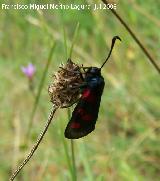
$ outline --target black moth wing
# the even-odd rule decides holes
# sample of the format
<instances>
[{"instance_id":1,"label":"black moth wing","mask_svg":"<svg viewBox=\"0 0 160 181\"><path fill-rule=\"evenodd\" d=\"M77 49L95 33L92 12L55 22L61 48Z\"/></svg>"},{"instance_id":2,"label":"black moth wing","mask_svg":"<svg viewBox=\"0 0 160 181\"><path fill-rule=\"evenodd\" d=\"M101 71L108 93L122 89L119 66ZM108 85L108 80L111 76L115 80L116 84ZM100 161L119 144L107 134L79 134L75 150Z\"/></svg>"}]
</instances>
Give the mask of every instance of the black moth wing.
<instances>
[{"instance_id":1,"label":"black moth wing","mask_svg":"<svg viewBox=\"0 0 160 181\"><path fill-rule=\"evenodd\" d=\"M91 75L93 76L88 76L86 79L87 86L86 87L82 89L82 95L72 114L71 120L69 122L65 130L65 137L69 139L77 139L85 136L94 130L95 128L96 121L98 117L98 114L101 100L101 96L103 91L104 85L105 84L104 81L103 77L100 75Z\"/></svg>"}]
</instances>

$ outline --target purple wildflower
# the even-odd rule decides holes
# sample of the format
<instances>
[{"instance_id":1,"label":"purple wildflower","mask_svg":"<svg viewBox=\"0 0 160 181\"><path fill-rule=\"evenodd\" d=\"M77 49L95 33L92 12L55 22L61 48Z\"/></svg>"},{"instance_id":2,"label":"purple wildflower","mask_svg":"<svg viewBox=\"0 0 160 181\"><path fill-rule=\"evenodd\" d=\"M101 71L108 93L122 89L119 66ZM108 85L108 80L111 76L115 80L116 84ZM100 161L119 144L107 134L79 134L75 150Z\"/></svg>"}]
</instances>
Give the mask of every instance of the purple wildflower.
<instances>
[{"instance_id":1,"label":"purple wildflower","mask_svg":"<svg viewBox=\"0 0 160 181\"><path fill-rule=\"evenodd\" d=\"M22 72L30 79L32 79L34 74L36 70L35 66L31 63L29 63L28 66L24 67L21 68Z\"/></svg>"}]
</instances>

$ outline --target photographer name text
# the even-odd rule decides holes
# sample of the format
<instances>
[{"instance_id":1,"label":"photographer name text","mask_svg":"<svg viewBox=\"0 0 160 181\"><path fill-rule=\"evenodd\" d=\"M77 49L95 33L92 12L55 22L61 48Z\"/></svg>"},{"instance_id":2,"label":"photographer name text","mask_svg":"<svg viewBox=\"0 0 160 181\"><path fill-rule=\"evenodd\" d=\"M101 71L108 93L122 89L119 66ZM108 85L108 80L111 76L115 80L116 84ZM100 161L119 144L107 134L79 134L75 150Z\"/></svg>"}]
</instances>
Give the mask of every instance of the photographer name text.
<instances>
[{"instance_id":1,"label":"photographer name text","mask_svg":"<svg viewBox=\"0 0 160 181\"><path fill-rule=\"evenodd\" d=\"M103 4L99 3L101 4L91 4L93 5L86 4L88 5L84 4L2 4L1 7L2 10L7 10L11 9L16 10L28 10L26 9L33 10L57 10L61 9L66 10L72 9L70 10L90 10L90 9L94 11L98 10L102 10L113 9L115 10L117 6L116 5L116 4L107 3L109 4Z\"/></svg>"}]
</instances>

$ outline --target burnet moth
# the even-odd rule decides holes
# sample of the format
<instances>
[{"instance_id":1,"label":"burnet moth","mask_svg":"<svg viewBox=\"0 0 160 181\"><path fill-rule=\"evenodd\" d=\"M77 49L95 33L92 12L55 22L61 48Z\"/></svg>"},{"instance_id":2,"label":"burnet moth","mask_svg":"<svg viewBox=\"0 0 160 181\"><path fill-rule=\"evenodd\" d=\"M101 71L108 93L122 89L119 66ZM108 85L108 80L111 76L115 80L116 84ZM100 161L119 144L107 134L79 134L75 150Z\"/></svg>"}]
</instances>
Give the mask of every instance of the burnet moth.
<instances>
[{"instance_id":1,"label":"burnet moth","mask_svg":"<svg viewBox=\"0 0 160 181\"><path fill-rule=\"evenodd\" d=\"M101 98L105 84L103 76L101 74L101 70L109 58L111 54L116 40L118 39L121 41L120 37L116 36L114 38L113 36L111 47L108 56L100 68L96 67L83 67L81 68L85 71L82 74L83 84L79 86L81 90L81 96L72 114L72 116L65 130L65 137L69 139L78 139L87 135L95 129L95 125L98 117L99 108L100 106Z\"/></svg>"}]
</instances>

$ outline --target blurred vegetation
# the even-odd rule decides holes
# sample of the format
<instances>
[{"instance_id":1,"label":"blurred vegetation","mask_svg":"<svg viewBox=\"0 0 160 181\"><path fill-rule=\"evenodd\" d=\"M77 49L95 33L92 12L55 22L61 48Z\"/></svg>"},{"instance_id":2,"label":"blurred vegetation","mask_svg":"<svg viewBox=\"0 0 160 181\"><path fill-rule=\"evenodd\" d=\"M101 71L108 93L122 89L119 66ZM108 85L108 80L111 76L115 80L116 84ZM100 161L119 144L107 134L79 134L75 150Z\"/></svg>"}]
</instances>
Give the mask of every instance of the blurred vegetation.
<instances>
[{"instance_id":1,"label":"blurred vegetation","mask_svg":"<svg viewBox=\"0 0 160 181\"><path fill-rule=\"evenodd\" d=\"M43 113L49 114L51 105L47 90L50 83L52 74L58 69L59 64L66 61L66 54L63 27L65 30L68 53L70 48L76 26L79 21L79 28L75 44L73 50L72 59L77 63L87 66L100 66L104 60L108 53L112 37L119 34L123 41L116 44L110 60L102 71L106 84L102 98L98 121L94 132L83 138L75 141L75 154L77 174L77 180L91 181L118 180L128 181L137 180L159 180L160 176L160 124L159 120L160 116L160 100L159 96L160 84L159 75L129 34L113 15L110 11L106 11L100 10L96 11L88 10L83 11L71 10L50 10L38 11L37 10L1 10L0 15L0 80L1 84L0 103L0 133L1 137L0 142L0 180L7 180L9 176L29 150L38 135L42 129L47 117ZM57 111L53 121L45 137L33 158L22 171L17 180L33 181L72 180L67 161L67 155L71 157L70 141L64 139L63 132L68 121L67 110L62 109ZM121 15L147 48L157 62L160 58L159 50L160 46L160 14L159 12L160 2L149 0L122 0L117 2L117 12ZM36 67L36 74L34 78L35 94L37 93L38 88L47 60L53 42L57 42L53 57L43 87L37 110L35 115L28 147L24 146L25 135L35 100L28 87L28 81L21 71L21 67L26 65L31 61ZM7 2L3 0L0 0L0 5L4 3L39 3L44 1L36 0L32 1L28 0ZM91 1L82 0L81 4L90 4ZM44 3L54 3L59 1L49 0ZM73 1L60 1L62 3L70 3ZM76 0L75 3L80 3L80 1Z\"/></svg>"}]
</instances>

